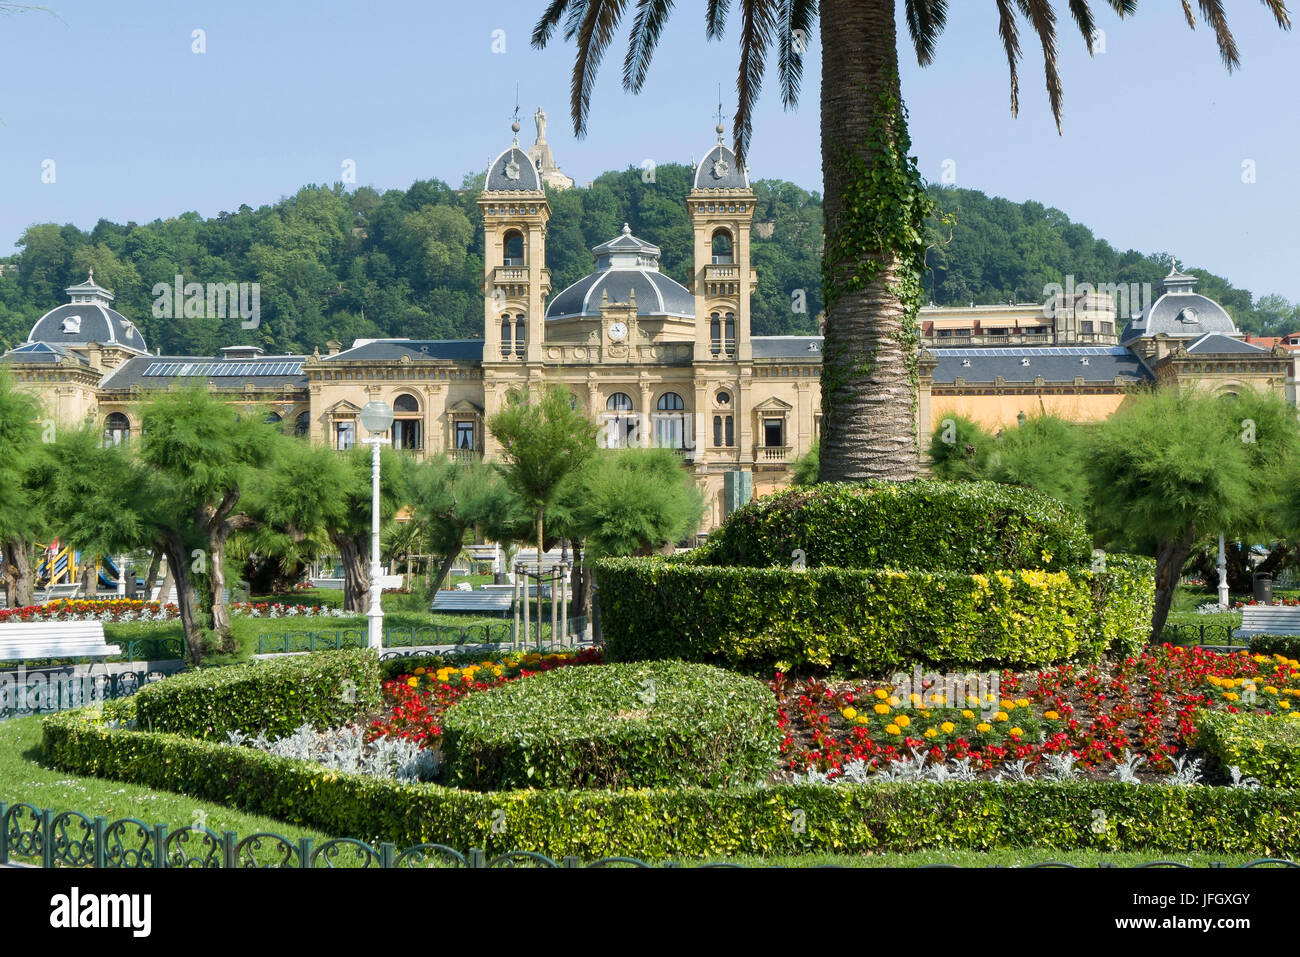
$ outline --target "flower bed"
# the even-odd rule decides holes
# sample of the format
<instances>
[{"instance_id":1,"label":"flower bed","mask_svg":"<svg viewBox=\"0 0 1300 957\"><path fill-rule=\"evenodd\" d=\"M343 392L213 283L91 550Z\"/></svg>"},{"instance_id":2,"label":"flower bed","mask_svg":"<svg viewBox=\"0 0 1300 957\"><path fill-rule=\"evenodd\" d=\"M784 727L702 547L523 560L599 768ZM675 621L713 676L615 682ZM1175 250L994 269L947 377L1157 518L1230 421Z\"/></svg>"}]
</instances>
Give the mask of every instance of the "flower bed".
<instances>
[{"instance_id":1,"label":"flower bed","mask_svg":"<svg viewBox=\"0 0 1300 957\"><path fill-rule=\"evenodd\" d=\"M63 621L98 621L109 622L164 621L176 618L179 614L177 605L122 598L80 600L60 599L42 604L10 609L0 609L0 624L22 622Z\"/></svg>"},{"instance_id":2,"label":"flower bed","mask_svg":"<svg viewBox=\"0 0 1300 957\"><path fill-rule=\"evenodd\" d=\"M1084 666L1066 665L1036 673L1001 672L995 702L986 695L962 701L935 700L925 687L900 699L891 683L811 680L793 681L779 673L771 684L782 706L783 753L790 772L826 771L833 779L848 763L858 761L880 771L916 752L934 763L966 760L982 772L995 772L1019 761L1027 772L1043 770L1050 758L1071 758L1088 777L1103 778L1118 764L1143 768L1146 781L1175 770L1175 759L1196 743L1195 713L1200 709L1267 714L1300 714L1300 663L1282 656L1243 653L1227 655L1166 645L1117 661Z\"/></svg>"},{"instance_id":3,"label":"flower bed","mask_svg":"<svg viewBox=\"0 0 1300 957\"><path fill-rule=\"evenodd\" d=\"M328 606L313 606L297 604L288 604L277 602L236 602L229 606L232 614L256 618L279 618L302 617L316 618L335 617L356 617L358 613L346 612L341 609Z\"/></svg>"}]
</instances>

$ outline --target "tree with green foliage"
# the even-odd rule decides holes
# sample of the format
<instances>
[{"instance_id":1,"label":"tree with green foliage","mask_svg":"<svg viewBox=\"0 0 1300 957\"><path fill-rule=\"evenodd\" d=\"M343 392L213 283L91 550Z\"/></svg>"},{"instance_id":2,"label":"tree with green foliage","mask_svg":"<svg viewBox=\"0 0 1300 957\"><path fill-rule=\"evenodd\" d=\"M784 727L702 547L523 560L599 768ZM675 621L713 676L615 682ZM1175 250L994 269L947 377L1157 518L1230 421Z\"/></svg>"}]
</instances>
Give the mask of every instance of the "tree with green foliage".
<instances>
[{"instance_id":1,"label":"tree with green foliage","mask_svg":"<svg viewBox=\"0 0 1300 957\"><path fill-rule=\"evenodd\" d=\"M776 47L782 98L787 109L796 105L802 80L803 56L815 20L820 17L822 153L825 182L823 288L827 311L822 376L823 422L820 464L822 480L906 479L916 475L915 414L919 333L916 318L922 303L926 245L923 226L932 209L912 156L899 80L895 0L740 0L741 36L733 133L737 160L743 163L769 51ZM548 0L533 33L534 46L545 47L563 20L565 38L576 43L570 104L575 133L583 136L598 68L629 6L624 0ZM1062 93L1057 61L1057 13L1050 0L997 0L998 27L1010 69L1012 115L1018 108L1019 11L1041 43L1049 101L1059 130L1062 116ZM642 89L673 4L662 0L637 0L623 72L623 87L634 94ZM946 22L947 0L903 0L902 9L919 64L931 63ZM1226 66L1233 69L1239 56L1220 0L1200 0L1201 11L1213 28ZM1091 54L1096 25L1089 0L1070 0L1068 8ZM711 0L706 11L706 36L721 38L731 3ZM1263 0L1282 29L1291 25L1283 0ZM1121 17L1136 11L1136 0L1107 0ZM1189 2L1182 4L1189 25L1196 24Z\"/></svg>"},{"instance_id":2,"label":"tree with green foliage","mask_svg":"<svg viewBox=\"0 0 1300 957\"><path fill-rule=\"evenodd\" d=\"M544 514L556 500L566 481L579 472L596 451L597 425L575 406L566 388L554 386L544 392L535 402L529 394L517 397L488 419L488 429L501 445L504 462L500 467L508 485L533 516L537 549L537 568L539 576L544 548Z\"/></svg>"},{"instance_id":3,"label":"tree with green foliage","mask_svg":"<svg viewBox=\"0 0 1300 957\"><path fill-rule=\"evenodd\" d=\"M22 607L32 603L35 580L35 542L43 527L41 512L34 504L30 491L32 469L41 446L43 427L39 420L39 405L31 394L18 388L12 375L0 367L0 564L8 602L11 607Z\"/></svg>"},{"instance_id":4,"label":"tree with green foliage","mask_svg":"<svg viewBox=\"0 0 1300 957\"><path fill-rule=\"evenodd\" d=\"M141 413L143 435L138 445L141 462L156 474L166 476L170 486L180 498L183 514L189 517L206 544L198 572L209 590L212 625L224 650L230 650L230 618L226 598L225 545L232 532L251 523L239 508L242 491L268 462L279 433L260 410L239 410L201 386L188 386L175 391L155 394L144 406Z\"/></svg>"},{"instance_id":5,"label":"tree with green foliage","mask_svg":"<svg viewBox=\"0 0 1300 957\"><path fill-rule=\"evenodd\" d=\"M1300 432L1293 409L1278 397L1248 390L1239 397L1164 390L1140 395L1096 428L1085 462L1088 479L1097 492L1092 501L1092 524L1103 543L1156 556L1156 598L1150 638L1159 641L1179 577L1198 537L1219 532L1247 539L1279 530L1279 512L1300 460Z\"/></svg>"},{"instance_id":6,"label":"tree with green foliage","mask_svg":"<svg viewBox=\"0 0 1300 957\"><path fill-rule=\"evenodd\" d=\"M1086 453L1087 435L1082 427L1055 415L1041 414L1028 417L1016 427L1002 430L985 465L985 477L1000 483L1034 488L1066 503L1081 513L1087 512L1089 488L1083 468Z\"/></svg>"},{"instance_id":7,"label":"tree with green foliage","mask_svg":"<svg viewBox=\"0 0 1300 957\"><path fill-rule=\"evenodd\" d=\"M664 448L635 448L605 451L595 458L579 483L581 491L575 512L589 558L648 554L691 537L698 529L706 505L702 493L673 450Z\"/></svg>"},{"instance_id":8,"label":"tree with green foliage","mask_svg":"<svg viewBox=\"0 0 1300 957\"><path fill-rule=\"evenodd\" d=\"M992 435L974 420L964 416L954 414L943 417L932 436L929 450L932 472L939 478L950 480L966 480L973 481L986 479L988 463L995 441Z\"/></svg>"},{"instance_id":9,"label":"tree with green foliage","mask_svg":"<svg viewBox=\"0 0 1300 957\"><path fill-rule=\"evenodd\" d=\"M344 610L364 614L369 608L372 481L371 449L359 445L343 453L287 438L278 443L273 460L261 477L249 510L253 517L297 542L311 536L325 536L339 554L344 573ZM380 522L389 522L405 499L406 465L398 453L388 448L381 451Z\"/></svg>"},{"instance_id":10,"label":"tree with green foliage","mask_svg":"<svg viewBox=\"0 0 1300 957\"><path fill-rule=\"evenodd\" d=\"M816 483L818 479L820 450L819 441L815 440L807 453L797 457L791 464L791 481L793 485L811 485Z\"/></svg>"},{"instance_id":11,"label":"tree with green foliage","mask_svg":"<svg viewBox=\"0 0 1300 957\"><path fill-rule=\"evenodd\" d=\"M519 533L521 525L528 527L528 516L522 513L520 501L506 483L500 471L491 465L476 461L458 461L442 454L415 464L408 481L408 503L412 508L411 524L420 530L425 547L438 561L434 582L440 587L464 546L467 533L476 528L493 541L501 541Z\"/></svg>"}]
</instances>

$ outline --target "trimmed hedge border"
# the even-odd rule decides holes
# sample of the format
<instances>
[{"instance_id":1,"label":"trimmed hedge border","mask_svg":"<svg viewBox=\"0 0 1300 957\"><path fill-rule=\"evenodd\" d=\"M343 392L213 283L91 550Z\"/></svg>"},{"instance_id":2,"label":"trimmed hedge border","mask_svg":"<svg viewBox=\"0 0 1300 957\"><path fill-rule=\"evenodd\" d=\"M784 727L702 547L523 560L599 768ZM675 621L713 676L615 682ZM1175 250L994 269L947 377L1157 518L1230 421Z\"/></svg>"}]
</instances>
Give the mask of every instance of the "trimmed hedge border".
<instances>
[{"instance_id":1,"label":"trimmed hedge border","mask_svg":"<svg viewBox=\"0 0 1300 957\"><path fill-rule=\"evenodd\" d=\"M323 652L188 672L145 686L131 698L139 727L193 737L224 741L228 731L235 730L254 735L263 730L271 737L288 735L306 722L318 728L333 727L380 705L380 673L376 652L366 649Z\"/></svg>"},{"instance_id":2,"label":"trimmed hedge border","mask_svg":"<svg viewBox=\"0 0 1300 957\"><path fill-rule=\"evenodd\" d=\"M1094 658L1108 650L1127 655L1146 643L1154 591L1152 561L1116 555L1105 572L1027 570L981 574L828 568L791 569L699 566L655 558L620 558L597 561L602 632L611 661L676 658L718 664L760 673L806 666L875 674L919 662L938 668L1039 666L1082 656Z\"/></svg>"},{"instance_id":3,"label":"trimmed hedge border","mask_svg":"<svg viewBox=\"0 0 1300 957\"><path fill-rule=\"evenodd\" d=\"M1251 652L1261 654L1281 654L1290 659L1300 659L1300 635L1257 634L1251 637L1249 647Z\"/></svg>"},{"instance_id":4,"label":"trimmed hedge border","mask_svg":"<svg viewBox=\"0 0 1300 957\"><path fill-rule=\"evenodd\" d=\"M1018 569L1066 570L1087 564L1092 548L1083 520L1065 504L1035 490L988 482L955 482L916 480L905 482L828 483L791 489L758 498L733 513L703 546L682 559L686 564L751 567L790 567L795 549L803 551L807 567L826 567L981 573Z\"/></svg>"},{"instance_id":5,"label":"trimmed hedge border","mask_svg":"<svg viewBox=\"0 0 1300 957\"><path fill-rule=\"evenodd\" d=\"M1300 791L1073 782L840 785L788 785L717 790L559 791L464 792L429 784L404 784L347 774L245 748L165 734L107 729L84 712L65 712L43 722L45 757L57 767L184 793L332 833L405 845L430 842L495 851L532 850L552 857L626 855L649 860L743 854L765 855L862 850L901 852L941 848L1050 847L1285 855L1300 852Z\"/></svg>"},{"instance_id":6,"label":"trimmed hedge border","mask_svg":"<svg viewBox=\"0 0 1300 957\"><path fill-rule=\"evenodd\" d=\"M446 712L442 722L442 756L448 785L482 791L532 787L553 789L687 786L718 787L763 782L779 762L780 729L777 724L777 706L770 689L754 679L701 664L665 661L561 669L471 695Z\"/></svg>"},{"instance_id":7,"label":"trimmed hedge border","mask_svg":"<svg viewBox=\"0 0 1300 957\"><path fill-rule=\"evenodd\" d=\"M1287 716L1203 711L1196 718L1197 744L1215 758L1225 771L1235 765L1245 777L1254 777L1264 786L1292 788L1300 787L1300 721Z\"/></svg>"}]
</instances>

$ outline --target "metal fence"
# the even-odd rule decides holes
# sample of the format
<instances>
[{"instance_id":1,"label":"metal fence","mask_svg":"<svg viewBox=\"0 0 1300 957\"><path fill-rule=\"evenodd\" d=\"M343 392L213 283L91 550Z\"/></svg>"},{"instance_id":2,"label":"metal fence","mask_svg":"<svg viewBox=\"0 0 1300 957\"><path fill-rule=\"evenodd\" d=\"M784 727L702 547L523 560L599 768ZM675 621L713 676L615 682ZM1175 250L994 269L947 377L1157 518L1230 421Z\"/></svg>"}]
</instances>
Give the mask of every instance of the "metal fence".
<instances>
[{"instance_id":1,"label":"metal fence","mask_svg":"<svg viewBox=\"0 0 1300 957\"><path fill-rule=\"evenodd\" d=\"M683 867L681 862L652 863L626 856L608 856L585 862L573 855L555 859L536 852L517 850L490 856L482 849L472 848L464 853L445 845L428 842L399 850L393 843L372 844L346 837L317 842L310 838L292 839L276 833L260 832L242 838L234 831L215 832L198 825L173 829L162 823L151 825L132 817L112 821L71 811L56 812L24 803L10 805L0 802L0 866L24 865L48 868L158 869L177 868L480 868ZM1263 858L1235 866L1243 868L1268 867L1297 868L1300 864L1285 859ZM1131 866L1142 868L1191 868L1178 861L1155 860ZM1055 860L1022 865L1031 868L1077 868L1081 866ZM727 861L691 865L710 867L747 867ZM952 868L960 865L935 864L922 867ZM1219 861L1208 866L1222 869L1230 866ZM1102 862L1097 867L1120 866Z\"/></svg>"},{"instance_id":2,"label":"metal fence","mask_svg":"<svg viewBox=\"0 0 1300 957\"><path fill-rule=\"evenodd\" d=\"M1208 623L1210 624L1167 624L1161 633L1161 640L1172 644L1188 646L1192 645L1247 650L1249 646L1249 638L1234 637L1237 626L1230 624Z\"/></svg>"},{"instance_id":3,"label":"metal fence","mask_svg":"<svg viewBox=\"0 0 1300 957\"><path fill-rule=\"evenodd\" d=\"M139 670L113 674L79 675L39 672L29 674L22 672L0 672L0 720L85 707L134 694L140 688L154 680L161 680L162 675Z\"/></svg>"},{"instance_id":4,"label":"metal fence","mask_svg":"<svg viewBox=\"0 0 1300 957\"><path fill-rule=\"evenodd\" d=\"M465 625L435 625L389 628L384 631L384 648L413 648L423 646L487 644L521 644L544 645L552 641L552 629L549 622L530 628L527 635L521 634L516 638L511 621L496 622L478 622ZM336 630L309 630L259 634L257 648L258 654L301 652L367 647L367 630L363 627ZM586 630L588 620L584 617L568 619L564 633L571 641Z\"/></svg>"}]
</instances>

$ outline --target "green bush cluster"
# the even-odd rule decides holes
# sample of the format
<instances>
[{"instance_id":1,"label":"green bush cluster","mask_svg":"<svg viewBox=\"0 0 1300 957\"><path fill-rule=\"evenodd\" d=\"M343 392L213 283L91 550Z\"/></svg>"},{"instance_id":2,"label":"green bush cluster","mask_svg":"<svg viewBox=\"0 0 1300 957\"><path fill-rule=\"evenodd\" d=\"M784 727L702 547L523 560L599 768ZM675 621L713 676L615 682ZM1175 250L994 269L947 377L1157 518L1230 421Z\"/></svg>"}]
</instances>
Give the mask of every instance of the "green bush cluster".
<instances>
[{"instance_id":1,"label":"green bush cluster","mask_svg":"<svg viewBox=\"0 0 1300 957\"><path fill-rule=\"evenodd\" d=\"M1197 744L1216 759L1225 771L1236 766L1245 777L1253 777L1267 787L1293 788L1300 787L1300 722L1288 717L1245 712L1239 713L1207 710L1199 713L1196 719Z\"/></svg>"},{"instance_id":2,"label":"green bush cluster","mask_svg":"<svg viewBox=\"0 0 1300 957\"><path fill-rule=\"evenodd\" d=\"M1127 651L1145 641L1153 589L1137 579L1147 572L1117 563L1104 572L1027 570L982 574L825 568L793 569L701 566L650 558L618 558L597 562L601 624L610 661L680 658L759 672L800 667L878 674L920 662L938 668L1029 667L1082 656L1094 656L1110 648Z\"/></svg>"},{"instance_id":3,"label":"green bush cluster","mask_svg":"<svg viewBox=\"0 0 1300 957\"><path fill-rule=\"evenodd\" d=\"M526 790L485 793L351 775L249 749L166 734L108 729L82 712L65 712L44 720L44 755L56 767L185 793L331 833L407 845L433 841L459 848L482 847L492 853L515 849L588 858L622 854L650 860L744 854L765 855L857 851L904 852L928 849L1030 847L1280 855L1300 854L1300 791L1191 786L1129 785L1112 782L1060 782L843 785L795 785L595 791Z\"/></svg>"},{"instance_id":4,"label":"green bush cluster","mask_svg":"<svg viewBox=\"0 0 1300 957\"><path fill-rule=\"evenodd\" d=\"M1110 653L1124 656L1137 654L1149 642L1155 595L1155 560L1147 557L1121 554L1106 555L1105 571L1075 573L1075 579L1087 581L1091 592L1094 621L1092 642L1094 654Z\"/></svg>"},{"instance_id":5,"label":"green bush cluster","mask_svg":"<svg viewBox=\"0 0 1300 957\"><path fill-rule=\"evenodd\" d=\"M469 696L444 714L442 753L447 784L483 791L533 787L558 789L689 786L719 787L761 782L777 764L781 737L772 693L762 682L705 665L662 661L555 670Z\"/></svg>"},{"instance_id":6,"label":"green bush cluster","mask_svg":"<svg viewBox=\"0 0 1300 957\"><path fill-rule=\"evenodd\" d=\"M808 567L883 568L976 573L1015 569L1063 570L1086 564L1092 546L1082 519L1064 504L1035 490L988 482L947 482L919 480L907 482L873 482L796 487L754 500L731 515L706 544L683 560L690 565L790 567L799 549Z\"/></svg>"},{"instance_id":7,"label":"green bush cluster","mask_svg":"<svg viewBox=\"0 0 1300 957\"><path fill-rule=\"evenodd\" d=\"M1300 659L1300 635L1289 635L1259 634L1251 637L1250 644L1250 650L1255 653L1272 655L1280 654L1290 659Z\"/></svg>"},{"instance_id":8,"label":"green bush cluster","mask_svg":"<svg viewBox=\"0 0 1300 957\"><path fill-rule=\"evenodd\" d=\"M378 656L372 649L354 649L262 660L243 665L188 672L142 688L132 699L140 728L224 741L228 731L237 730L249 734L287 735L305 722L320 728L336 726L380 705Z\"/></svg>"}]
</instances>

